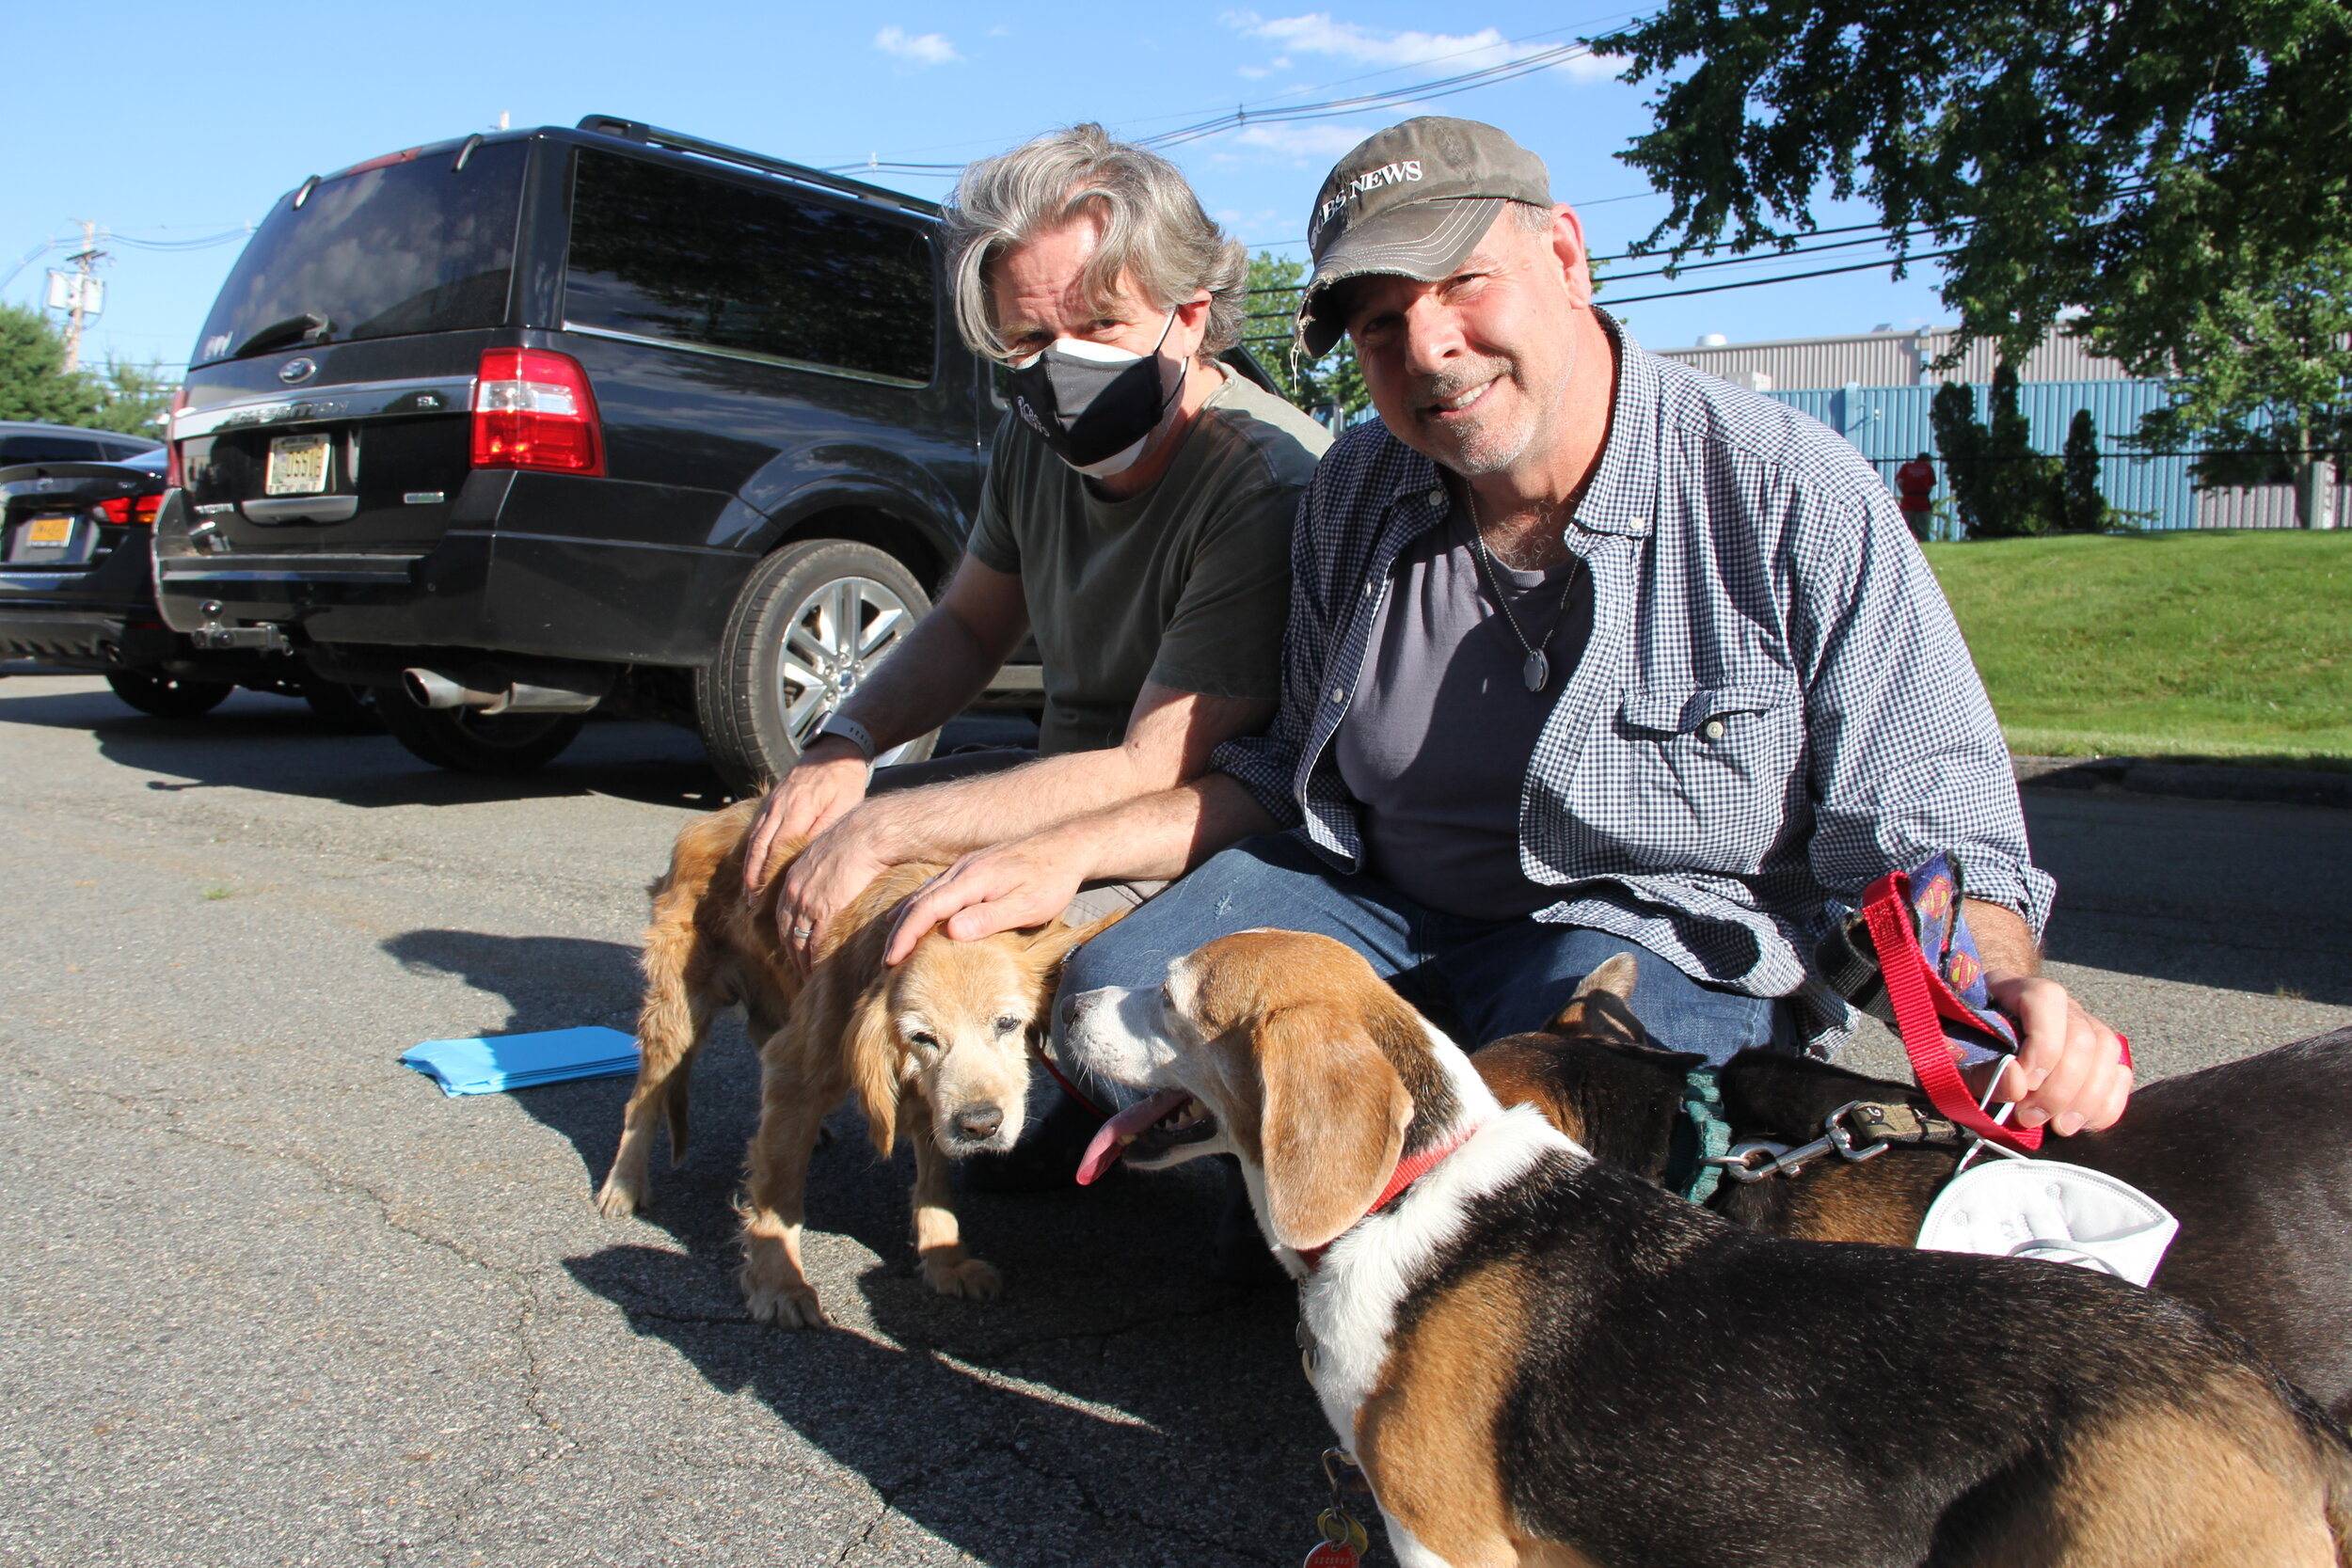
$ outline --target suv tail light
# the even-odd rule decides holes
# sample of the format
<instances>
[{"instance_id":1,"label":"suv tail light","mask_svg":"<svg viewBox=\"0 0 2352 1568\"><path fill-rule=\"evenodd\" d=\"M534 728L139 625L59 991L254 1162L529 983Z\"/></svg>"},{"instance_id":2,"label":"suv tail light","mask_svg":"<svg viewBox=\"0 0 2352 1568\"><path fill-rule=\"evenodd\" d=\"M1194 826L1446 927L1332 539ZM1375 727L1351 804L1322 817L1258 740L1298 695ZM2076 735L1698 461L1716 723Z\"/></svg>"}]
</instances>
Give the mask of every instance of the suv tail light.
<instances>
[{"instance_id":1,"label":"suv tail light","mask_svg":"<svg viewBox=\"0 0 2352 1568\"><path fill-rule=\"evenodd\" d=\"M100 501L97 508L108 524L119 526L151 524L163 499L159 493L133 497L120 497Z\"/></svg>"},{"instance_id":2,"label":"suv tail light","mask_svg":"<svg viewBox=\"0 0 2352 1568\"><path fill-rule=\"evenodd\" d=\"M516 468L597 475L603 472L600 422L587 375L578 361L558 353L528 349L489 349L481 357L473 403L471 462L476 468Z\"/></svg>"},{"instance_id":3,"label":"suv tail light","mask_svg":"<svg viewBox=\"0 0 2352 1568\"><path fill-rule=\"evenodd\" d=\"M182 488L184 481L181 447L176 437L177 415L186 407L188 397L185 385L175 388L166 426L167 470L166 484L167 489Z\"/></svg>"}]
</instances>

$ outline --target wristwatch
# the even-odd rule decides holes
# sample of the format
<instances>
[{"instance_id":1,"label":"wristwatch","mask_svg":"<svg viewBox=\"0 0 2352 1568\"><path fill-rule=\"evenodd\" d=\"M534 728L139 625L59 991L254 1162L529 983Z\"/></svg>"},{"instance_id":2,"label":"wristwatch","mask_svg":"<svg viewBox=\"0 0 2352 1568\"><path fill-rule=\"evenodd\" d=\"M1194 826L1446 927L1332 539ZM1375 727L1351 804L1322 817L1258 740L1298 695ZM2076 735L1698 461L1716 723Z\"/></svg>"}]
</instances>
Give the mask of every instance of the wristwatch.
<instances>
[{"instance_id":1,"label":"wristwatch","mask_svg":"<svg viewBox=\"0 0 2352 1568\"><path fill-rule=\"evenodd\" d=\"M877 751L876 743L870 732L855 721L836 712L826 720L817 733L818 736L838 736L850 741L858 749L868 767L873 764Z\"/></svg>"}]
</instances>

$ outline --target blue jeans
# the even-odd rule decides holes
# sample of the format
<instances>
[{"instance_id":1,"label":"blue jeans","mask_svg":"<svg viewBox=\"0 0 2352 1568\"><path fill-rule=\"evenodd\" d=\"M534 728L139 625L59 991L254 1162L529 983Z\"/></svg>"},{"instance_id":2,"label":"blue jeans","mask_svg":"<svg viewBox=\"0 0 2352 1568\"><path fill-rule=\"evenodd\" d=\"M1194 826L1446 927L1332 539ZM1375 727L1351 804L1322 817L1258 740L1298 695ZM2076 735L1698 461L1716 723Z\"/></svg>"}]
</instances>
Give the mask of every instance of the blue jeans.
<instances>
[{"instance_id":1,"label":"blue jeans","mask_svg":"<svg viewBox=\"0 0 2352 1568\"><path fill-rule=\"evenodd\" d=\"M1161 984L1170 962L1219 936L1260 927L1329 935L1363 955L1378 974L1418 1006L1453 1014L1466 1050L1506 1035L1537 1029L1556 1015L1586 974L1614 954L1632 951L1640 973L1630 1005L1659 1046L1702 1053L1717 1065L1748 1046L1799 1049L1797 1019L1790 1004L1702 985L1659 956L1612 932L1518 919L1493 923L1430 910L1372 876L1336 874L1295 833L1248 839L1212 858L1069 958L1053 1020L1057 1057L1084 1075L1089 1095L1102 1088L1109 1103L1129 1101L1072 1057L1060 1037L1068 998L1102 987L1151 988Z\"/></svg>"}]
</instances>

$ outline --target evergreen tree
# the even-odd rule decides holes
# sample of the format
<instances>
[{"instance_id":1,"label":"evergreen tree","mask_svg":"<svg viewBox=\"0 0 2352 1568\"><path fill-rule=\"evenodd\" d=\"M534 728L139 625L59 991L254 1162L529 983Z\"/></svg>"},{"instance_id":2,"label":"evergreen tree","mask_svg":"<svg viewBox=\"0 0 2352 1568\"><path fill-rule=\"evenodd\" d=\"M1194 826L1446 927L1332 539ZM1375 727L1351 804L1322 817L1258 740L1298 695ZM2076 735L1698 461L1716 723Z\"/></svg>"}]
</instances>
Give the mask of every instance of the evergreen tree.
<instances>
[{"instance_id":1,"label":"evergreen tree","mask_svg":"<svg viewBox=\"0 0 2352 1568\"><path fill-rule=\"evenodd\" d=\"M2100 490L2101 460L2096 424L2090 409L2077 409L2071 421L2062 457L2061 500L2059 508L2060 527L2064 531L2092 533L2103 531L2108 521L2109 508Z\"/></svg>"},{"instance_id":2,"label":"evergreen tree","mask_svg":"<svg viewBox=\"0 0 2352 1568\"><path fill-rule=\"evenodd\" d=\"M91 424L106 404L105 393L95 378L85 372L66 373L63 369L65 347L63 335L36 309L0 303L0 419L84 425Z\"/></svg>"}]
</instances>

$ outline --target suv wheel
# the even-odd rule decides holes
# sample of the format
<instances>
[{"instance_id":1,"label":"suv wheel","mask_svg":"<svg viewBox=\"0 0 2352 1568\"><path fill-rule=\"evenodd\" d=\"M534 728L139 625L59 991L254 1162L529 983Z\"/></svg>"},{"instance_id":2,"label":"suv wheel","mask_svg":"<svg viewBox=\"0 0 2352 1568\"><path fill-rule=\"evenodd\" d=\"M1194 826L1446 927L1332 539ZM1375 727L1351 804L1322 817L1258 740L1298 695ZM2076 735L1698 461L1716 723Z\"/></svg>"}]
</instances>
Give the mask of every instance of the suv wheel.
<instances>
[{"instance_id":1,"label":"suv wheel","mask_svg":"<svg viewBox=\"0 0 2352 1568\"><path fill-rule=\"evenodd\" d=\"M232 684L189 680L132 671L112 671L104 677L118 697L140 712L159 718L183 719L200 716L219 705L235 689Z\"/></svg>"},{"instance_id":2,"label":"suv wheel","mask_svg":"<svg viewBox=\"0 0 2352 1568\"><path fill-rule=\"evenodd\" d=\"M787 770L828 716L906 635L930 607L930 599L912 575L891 556L873 546L850 541L816 540L790 546L764 559L751 573L728 618L714 662L695 676L699 724L711 761L731 787L745 795L763 789ZM930 755L936 736L928 735L882 754L879 763L914 762Z\"/></svg>"},{"instance_id":3,"label":"suv wheel","mask_svg":"<svg viewBox=\"0 0 2352 1568\"><path fill-rule=\"evenodd\" d=\"M584 717L577 714L525 713L490 716L469 708L435 709L420 706L402 690L396 688L377 691L373 710L398 743L423 761L456 771L490 775L518 775L535 770L564 751L580 734Z\"/></svg>"}]
</instances>

